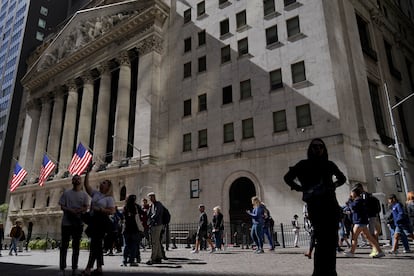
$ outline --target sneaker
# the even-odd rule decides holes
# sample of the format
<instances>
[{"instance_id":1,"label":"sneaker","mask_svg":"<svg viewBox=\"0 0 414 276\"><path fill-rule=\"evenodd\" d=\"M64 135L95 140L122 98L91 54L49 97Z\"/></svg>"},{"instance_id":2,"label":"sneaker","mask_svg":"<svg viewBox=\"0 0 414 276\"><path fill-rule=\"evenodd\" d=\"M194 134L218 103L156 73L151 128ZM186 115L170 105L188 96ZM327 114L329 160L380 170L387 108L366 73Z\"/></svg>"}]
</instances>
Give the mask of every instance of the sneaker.
<instances>
[{"instance_id":1,"label":"sneaker","mask_svg":"<svg viewBox=\"0 0 414 276\"><path fill-rule=\"evenodd\" d=\"M255 252L258 254L263 254L264 252L264 250L262 249L258 250Z\"/></svg>"},{"instance_id":2,"label":"sneaker","mask_svg":"<svg viewBox=\"0 0 414 276\"><path fill-rule=\"evenodd\" d=\"M374 249L373 249L369 255L371 257L373 257L379 253Z\"/></svg>"},{"instance_id":3,"label":"sneaker","mask_svg":"<svg viewBox=\"0 0 414 276\"><path fill-rule=\"evenodd\" d=\"M405 250L403 250L403 253L411 253L413 252L409 249ZM1 256L1 255L0 254L0 256Z\"/></svg>"},{"instance_id":4,"label":"sneaker","mask_svg":"<svg viewBox=\"0 0 414 276\"><path fill-rule=\"evenodd\" d=\"M145 263L148 265L153 265L153 264L152 260L150 260Z\"/></svg>"},{"instance_id":5,"label":"sneaker","mask_svg":"<svg viewBox=\"0 0 414 276\"><path fill-rule=\"evenodd\" d=\"M347 257L353 258L354 256L354 254L348 251L342 253Z\"/></svg>"},{"instance_id":6,"label":"sneaker","mask_svg":"<svg viewBox=\"0 0 414 276\"><path fill-rule=\"evenodd\" d=\"M126 267L127 266L127 262L123 262L119 265L122 267Z\"/></svg>"},{"instance_id":7,"label":"sneaker","mask_svg":"<svg viewBox=\"0 0 414 276\"><path fill-rule=\"evenodd\" d=\"M215 247L214 249L213 247L209 253L214 253L216 251Z\"/></svg>"},{"instance_id":8,"label":"sneaker","mask_svg":"<svg viewBox=\"0 0 414 276\"><path fill-rule=\"evenodd\" d=\"M197 250L192 250L191 253L196 254L200 252Z\"/></svg>"},{"instance_id":9,"label":"sneaker","mask_svg":"<svg viewBox=\"0 0 414 276\"><path fill-rule=\"evenodd\" d=\"M393 250L389 251L388 250L388 254L395 255L399 254L398 250L392 251Z\"/></svg>"},{"instance_id":10,"label":"sneaker","mask_svg":"<svg viewBox=\"0 0 414 276\"><path fill-rule=\"evenodd\" d=\"M385 256L385 253L383 252L379 252L375 255L371 257L376 258L380 258Z\"/></svg>"}]
</instances>

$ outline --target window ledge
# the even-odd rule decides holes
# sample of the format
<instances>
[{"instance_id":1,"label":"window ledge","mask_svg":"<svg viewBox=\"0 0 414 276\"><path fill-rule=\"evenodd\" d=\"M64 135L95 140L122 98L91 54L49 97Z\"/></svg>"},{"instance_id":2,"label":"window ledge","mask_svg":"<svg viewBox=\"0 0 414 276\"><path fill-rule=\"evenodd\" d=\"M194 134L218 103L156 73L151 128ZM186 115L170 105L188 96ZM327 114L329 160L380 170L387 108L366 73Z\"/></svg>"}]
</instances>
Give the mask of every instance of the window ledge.
<instances>
[{"instance_id":1,"label":"window ledge","mask_svg":"<svg viewBox=\"0 0 414 276\"><path fill-rule=\"evenodd\" d=\"M278 41L276 42L275 42L266 46L266 49L271 50L276 49L283 46L284 44L279 41Z\"/></svg>"},{"instance_id":2,"label":"window ledge","mask_svg":"<svg viewBox=\"0 0 414 276\"><path fill-rule=\"evenodd\" d=\"M245 54L239 55L238 57L239 61L241 59L246 59L244 58L249 59L253 57L254 56L249 53L247 53Z\"/></svg>"},{"instance_id":3,"label":"window ledge","mask_svg":"<svg viewBox=\"0 0 414 276\"><path fill-rule=\"evenodd\" d=\"M223 9L231 5L232 3L230 1L226 1L226 2L219 5L219 8L222 9Z\"/></svg>"},{"instance_id":4,"label":"window ledge","mask_svg":"<svg viewBox=\"0 0 414 276\"><path fill-rule=\"evenodd\" d=\"M243 25L245 26L242 26L236 29L236 32L240 33L245 31L251 28L251 26L247 25Z\"/></svg>"},{"instance_id":5,"label":"window ledge","mask_svg":"<svg viewBox=\"0 0 414 276\"><path fill-rule=\"evenodd\" d=\"M284 7L285 12L286 11L290 11L303 5L303 4L299 2L295 2L293 3L288 5Z\"/></svg>"},{"instance_id":6,"label":"window ledge","mask_svg":"<svg viewBox=\"0 0 414 276\"><path fill-rule=\"evenodd\" d=\"M227 33L220 36L220 40L224 40L229 38L233 36L230 32Z\"/></svg>"},{"instance_id":7,"label":"window ledge","mask_svg":"<svg viewBox=\"0 0 414 276\"><path fill-rule=\"evenodd\" d=\"M312 85L312 83L310 81L306 80L303 81L295 83L292 84L292 87L296 89L299 89L308 87Z\"/></svg>"},{"instance_id":8,"label":"window ledge","mask_svg":"<svg viewBox=\"0 0 414 276\"><path fill-rule=\"evenodd\" d=\"M273 12L268 14L264 16L265 21L266 20L269 20L277 17L281 15L279 12L275 11Z\"/></svg>"},{"instance_id":9,"label":"window ledge","mask_svg":"<svg viewBox=\"0 0 414 276\"><path fill-rule=\"evenodd\" d=\"M298 40L302 39L306 37L306 35L301 32L299 33L298 33L289 37L288 36L288 41L293 42L297 41Z\"/></svg>"},{"instance_id":10,"label":"window ledge","mask_svg":"<svg viewBox=\"0 0 414 276\"><path fill-rule=\"evenodd\" d=\"M198 20L202 20L208 17L209 15L205 13L204 14L197 16L196 20L197 19Z\"/></svg>"}]
</instances>

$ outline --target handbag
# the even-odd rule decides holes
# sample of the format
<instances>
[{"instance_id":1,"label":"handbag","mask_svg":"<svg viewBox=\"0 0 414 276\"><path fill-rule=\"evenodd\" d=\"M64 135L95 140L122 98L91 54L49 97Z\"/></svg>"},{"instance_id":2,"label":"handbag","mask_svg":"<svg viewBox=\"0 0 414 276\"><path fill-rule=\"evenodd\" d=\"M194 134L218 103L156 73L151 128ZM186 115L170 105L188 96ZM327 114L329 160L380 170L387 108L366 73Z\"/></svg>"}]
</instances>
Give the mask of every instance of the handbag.
<instances>
[{"instance_id":1,"label":"handbag","mask_svg":"<svg viewBox=\"0 0 414 276\"><path fill-rule=\"evenodd\" d=\"M86 212L81 214L81 219L85 224L89 225L91 223L91 219L92 217L90 213L91 212Z\"/></svg>"}]
</instances>

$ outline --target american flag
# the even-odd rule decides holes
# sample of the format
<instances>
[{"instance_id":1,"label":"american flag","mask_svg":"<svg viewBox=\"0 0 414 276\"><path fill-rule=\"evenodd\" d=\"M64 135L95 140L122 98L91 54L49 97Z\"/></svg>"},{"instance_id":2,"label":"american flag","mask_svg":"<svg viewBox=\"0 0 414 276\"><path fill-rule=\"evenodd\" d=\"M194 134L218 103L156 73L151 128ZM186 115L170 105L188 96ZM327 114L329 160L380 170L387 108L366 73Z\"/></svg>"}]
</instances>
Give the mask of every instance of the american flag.
<instances>
[{"instance_id":1,"label":"american flag","mask_svg":"<svg viewBox=\"0 0 414 276\"><path fill-rule=\"evenodd\" d=\"M45 182L53 170L55 169L56 165L50 160L46 154L44 154L43 160L40 172L39 181L40 182L38 182L40 186L43 186Z\"/></svg>"},{"instance_id":2,"label":"american flag","mask_svg":"<svg viewBox=\"0 0 414 276\"><path fill-rule=\"evenodd\" d=\"M81 175L85 170L91 161L92 159L92 155L80 142L75 153L74 154L70 164L69 165L68 171L73 175Z\"/></svg>"},{"instance_id":3,"label":"american flag","mask_svg":"<svg viewBox=\"0 0 414 276\"><path fill-rule=\"evenodd\" d=\"M14 172L11 180L10 187L10 191L12 192L16 190L16 189L27 175L27 171L25 170L16 162Z\"/></svg>"}]
</instances>

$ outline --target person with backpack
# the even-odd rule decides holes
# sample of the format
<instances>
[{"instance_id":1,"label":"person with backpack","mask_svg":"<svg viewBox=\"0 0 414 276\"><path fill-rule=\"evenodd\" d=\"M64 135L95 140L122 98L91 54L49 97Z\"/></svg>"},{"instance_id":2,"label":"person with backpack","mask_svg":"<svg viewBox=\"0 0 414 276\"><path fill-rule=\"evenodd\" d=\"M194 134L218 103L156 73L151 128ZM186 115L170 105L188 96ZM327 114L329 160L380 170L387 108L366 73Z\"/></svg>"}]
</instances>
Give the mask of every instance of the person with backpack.
<instances>
[{"instance_id":1,"label":"person with backpack","mask_svg":"<svg viewBox=\"0 0 414 276\"><path fill-rule=\"evenodd\" d=\"M381 211L381 205L379 200L373 195L364 190L363 186L361 183L357 183L353 185L353 189L358 189L361 193L361 197L364 201L365 202L368 215L368 223L369 221L368 227L371 234L378 242L378 238L381 231L381 227L379 215Z\"/></svg>"}]
</instances>

